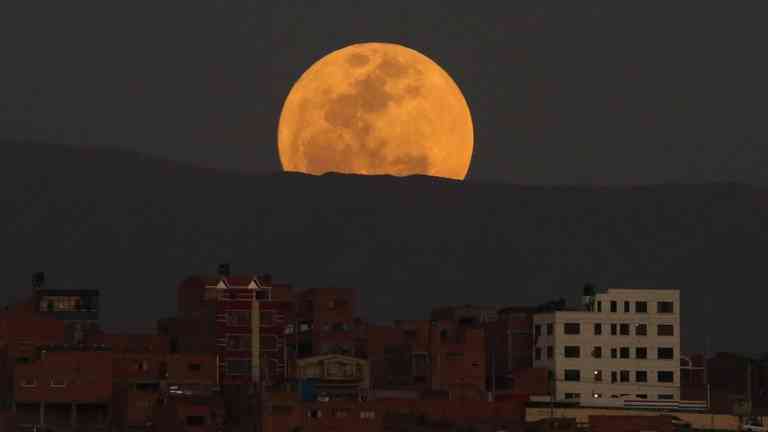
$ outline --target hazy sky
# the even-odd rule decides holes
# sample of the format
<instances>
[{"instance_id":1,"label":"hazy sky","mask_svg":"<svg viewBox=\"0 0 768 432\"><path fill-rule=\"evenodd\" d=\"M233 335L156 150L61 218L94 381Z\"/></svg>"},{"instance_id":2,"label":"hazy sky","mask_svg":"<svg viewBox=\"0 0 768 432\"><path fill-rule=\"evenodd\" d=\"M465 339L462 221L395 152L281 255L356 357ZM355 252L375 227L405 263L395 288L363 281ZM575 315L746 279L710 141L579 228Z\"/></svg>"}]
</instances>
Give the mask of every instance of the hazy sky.
<instances>
[{"instance_id":1,"label":"hazy sky","mask_svg":"<svg viewBox=\"0 0 768 432\"><path fill-rule=\"evenodd\" d=\"M382 41L404 44L432 58L453 77L464 93L474 117L476 146L469 178L527 183L604 183L740 181L768 184L768 58L765 54L767 3L763 1L724 3L708 6L701 2L572 2L567 6L541 6L542 2L374 1L295 1L233 0L194 2L176 0L123 2L6 0L0 3L0 139L36 138L54 142L123 147L201 164L257 172L280 170L276 149L276 126L282 103L294 81L315 61L331 51L355 42Z\"/></svg>"}]
</instances>

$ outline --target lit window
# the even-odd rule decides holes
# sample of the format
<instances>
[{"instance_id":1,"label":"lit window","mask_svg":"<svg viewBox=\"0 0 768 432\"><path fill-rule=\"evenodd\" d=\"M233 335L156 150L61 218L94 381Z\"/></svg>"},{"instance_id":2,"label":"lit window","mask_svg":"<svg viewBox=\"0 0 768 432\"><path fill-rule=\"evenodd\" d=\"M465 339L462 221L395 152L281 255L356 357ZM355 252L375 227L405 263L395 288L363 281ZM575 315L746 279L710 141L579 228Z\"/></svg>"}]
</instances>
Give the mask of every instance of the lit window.
<instances>
[{"instance_id":1,"label":"lit window","mask_svg":"<svg viewBox=\"0 0 768 432\"><path fill-rule=\"evenodd\" d=\"M361 411L360 414L360 418L365 419L375 419L375 412L373 411Z\"/></svg>"}]
</instances>

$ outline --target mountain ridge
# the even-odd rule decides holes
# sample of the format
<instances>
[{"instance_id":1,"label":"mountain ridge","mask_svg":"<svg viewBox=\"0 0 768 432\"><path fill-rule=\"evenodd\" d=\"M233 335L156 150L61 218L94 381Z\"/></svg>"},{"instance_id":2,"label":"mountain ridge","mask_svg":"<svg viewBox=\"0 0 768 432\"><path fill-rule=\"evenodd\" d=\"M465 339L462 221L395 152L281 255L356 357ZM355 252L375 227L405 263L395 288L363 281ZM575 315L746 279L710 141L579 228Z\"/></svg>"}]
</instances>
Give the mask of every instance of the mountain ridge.
<instances>
[{"instance_id":1,"label":"mountain ridge","mask_svg":"<svg viewBox=\"0 0 768 432\"><path fill-rule=\"evenodd\" d=\"M360 289L361 315L375 321L427 317L429 308L451 304L482 303L505 305L540 303L560 296L576 302L583 282L592 281L600 287L681 288L684 336L690 349L702 349L707 334L719 350L755 351L742 329L750 325L768 296L759 289L767 280L762 268L768 245L768 190L747 184L672 184L625 186L535 186L413 177L335 175L313 176L296 173L254 175L193 166L131 152L37 144L5 143L0 186L0 237L10 295L22 296L34 271L47 271L51 287L102 289L105 325L109 328L154 327L154 320L175 313L175 286L187 275L214 272L219 262L231 262L234 273L269 273L299 289L317 286L348 286ZM711 320L712 314L723 313L723 320Z\"/></svg>"}]
</instances>

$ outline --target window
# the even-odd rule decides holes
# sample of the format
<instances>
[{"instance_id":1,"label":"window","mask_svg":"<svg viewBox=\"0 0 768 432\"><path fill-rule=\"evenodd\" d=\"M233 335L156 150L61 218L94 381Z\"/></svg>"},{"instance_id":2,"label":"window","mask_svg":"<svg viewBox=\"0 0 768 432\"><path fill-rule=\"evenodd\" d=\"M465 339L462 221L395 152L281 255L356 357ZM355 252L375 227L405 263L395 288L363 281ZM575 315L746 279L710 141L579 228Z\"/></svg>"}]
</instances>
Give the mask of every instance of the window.
<instances>
[{"instance_id":1,"label":"window","mask_svg":"<svg viewBox=\"0 0 768 432\"><path fill-rule=\"evenodd\" d=\"M618 357L617 353L617 349L615 348L611 348L611 357L612 359L616 359Z\"/></svg>"},{"instance_id":2,"label":"window","mask_svg":"<svg viewBox=\"0 0 768 432\"><path fill-rule=\"evenodd\" d=\"M640 383L644 383L647 382L647 371L643 371L637 370L639 371L635 371L635 381Z\"/></svg>"},{"instance_id":3,"label":"window","mask_svg":"<svg viewBox=\"0 0 768 432\"><path fill-rule=\"evenodd\" d=\"M661 347L657 348L657 359L661 359L670 360L674 359L674 349L670 347Z\"/></svg>"},{"instance_id":4,"label":"window","mask_svg":"<svg viewBox=\"0 0 768 432\"><path fill-rule=\"evenodd\" d=\"M637 399L646 399L648 398L647 394L637 394L635 395Z\"/></svg>"},{"instance_id":5,"label":"window","mask_svg":"<svg viewBox=\"0 0 768 432\"><path fill-rule=\"evenodd\" d=\"M643 301L636 301L635 304L635 312L638 313L647 313L647 302Z\"/></svg>"},{"instance_id":6,"label":"window","mask_svg":"<svg viewBox=\"0 0 768 432\"><path fill-rule=\"evenodd\" d=\"M568 335L576 335L580 334L580 324L578 323L564 323L564 333Z\"/></svg>"},{"instance_id":7,"label":"window","mask_svg":"<svg viewBox=\"0 0 768 432\"><path fill-rule=\"evenodd\" d=\"M344 409L338 409L334 411L334 417L339 418L346 418L348 415L348 411Z\"/></svg>"},{"instance_id":8,"label":"window","mask_svg":"<svg viewBox=\"0 0 768 432\"><path fill-rule=\"evenodd\" d=\"M659 394L658 397L659 400L672 400L674 399L674 395L670 394Z\"/></svg>"},{"instance_id":9,"label":"window","mask_svg":"<svg viewBox=\"0 0 768 432\"><path fill-rule=\"evenodd\" d=\"M566 400L575 399L580 399L580 393L566 393L565 392L564 397Z\"/></svg>"},{"instance_id":10,"label":"window","mask_svg":"<svg viewBox=\"0 0 768 432\"><path fill-rule=\"evenodd\" d=\"M36 379L32 378L22 378L20 384L21 387L36 387L37 383Z\"/></svg>"},{"instance_id":11,"label":"window","mask_svg":"<svg viewBox=\"0 0 768 432\"><path fill-rule=\"evenodd\" d=\"M617 332L618 328L617 324L613 323L611 325L611 335L617 335Z\"/></svg>"},{"instance_id":12,"label":"window","mask_svg":"<svg viewBox=\"0 0 768 432\"><path fill-rule=\"evenodd\" d=\"M630 335L629 326L629 324L623 323L625 324L620 324L620 334L626 336Z\"/></svg>"},{"instance_id":13,"label":"window","mask_svg":"<svg viewBox=\"0 0 768 432\"><path fill-rule=\"evenodd\" d=\"M636 332L635 332L637 336L647 336L647 325L645 324L637 324L636 327Z\"/></svg>"},{"instance_id":14,"label":"window","mask_svg":"<svg viewBox=\"0 0 768 432\"><path fill-rule=\"evenodd\" d=\"M657 327L657 335L660 336L674 336L674 326L669 324L659 324Z\"/></svg>"},{"instance_id":15,"label":"window","mask_svg":"<svg viewBox=\"0 0 768 432\"><path fill-rule=\"evenodd\" d=\"M549 335L553 335L554 332L553 323L547 323L546 326L546 334Z\"/></svg>"},{"instance_id":16,"label":"window","mask_svg":"<svg viewBox=\"0 0 768 432\"><path fill-rule=\"evenodd\" d=\"M277 349L278 341L277 336L273 335L261 335L260 340L261 350L270 350L272 351Z\"/></svg>"},{"instance_id":17,"label":"window","mask_svg":"<svg viewBox=\"0 0 768 432\"><path fill-rule=\"evenodd\" d=\"M537 325L539 324L535 325L535 336L537 337L541 336L541 325Z\"/></svg>"},{"instance_id":18,"label":"window","mask_svg":"<svg viewBox=\"0 0 768 432\"><path fill-rule=\"evenodd\" d=\"M363 419L375 419L375 412L373 411L361 411L360 414L360 418Z\"/></svg>"},{"instance_id":19,"label":"window","mask_svg":"<svg viewBox=\"0 0 768 432\"><path fill-rule=\"evenodd\" d=\"M464 353L460 352L446 352L445 356L447 360L459 360L463 359L464 355Z\"/></svg>"},{"instance_id":20,"label":"window","mask_svg":"<svg viewBox=\"0 0 768 432\"><path fill-rule=\"evenodd\" d=\"M597 382L602 382L602 370L594 370L593 373L594 381Z\"/></svg>"},{"instance_id":21,"label":"window","mask_svg":"<svg viewBox=\"0 0 768 432\"><path fill-rule=\"evenodd\" d=\"M312 409L307 411L307 417L311 418L315 418L315 419L323 417L322 416L322 411L318 409Z\"/></svg>"},{"instance_id":22,"label":"window","mask_svg":"<svg viewBox=\"0 0 768 432\"><path fill-rule=\"evenodd\" d=\"M205 417L203 416L187 416L186 419L186 424L189 426L202 426L206 424Z\"/></svg>"},{"instance_id":23,"label":"window","mask_svg":"<svg viewBox=\"0 0 768 432\"><path fill-rule=\"evenodd\" d=\"M657 374L657 381L660 382L666 383L670 383L674 382L674 372L672 371L658 371Z\"/></svg>"},{"instance_id":24,"label":"window","mask_svg":"<svg viewBox=\"0 0 768 432\"><path fill-rule=\"evenodd\" d=\"M673 302L667 301L659 301L657 304L657 313L661 313L660 314L664 313L669 314L674 313L674 307Z\"/></svg>"},{"instance_id":25,"label":"window","mask_svg":"<svg viewBox=\"0 0 768 432\"><path fill-rule=\"evenodd\" d=\"M601 323L595 323L594 326L594 335L601 335L602 333L602 327Z\"/></svg>"},{"instance_id":26,"label":"window","mask_svg":"<svg viewBox=\"0 0 768 432\"><path fill-rule=\"evenodd\" d=\"M188 366L188 370L192 372L197 372L201 371L201 364L197 363L189 363Z\"/></svg>"},{"instance_id":27,"label":"window","mask_svg":"<svg viewBox=\"0 0 768 432\"><path fill-rule=\"evenodd\" d=\"M610 304L610 310L612 313L616 313L617 311L617 302L615 301L611 301Z\"/></svg>"},{"instance_id":28,"label":"window","mask_svg":"<svg viewBox=\"0 0 768 432\"><path fill-rule=\"evenodd\" d=\"M647 348L643 347L636 347L635 350L636 353L635 358L640 359L647 359Z\"/></svg>"},{"instance_id":29,"label":"window","mask_svg":"<svg viewBox=\"0 0 768 432\"><path fill-rule=\"evenodd\" d=\"M626 313L630 313L630 302L628 301L624 301L624 312Z\"/></svg>"},{"instance_id":30,"label":"window","mask_svg":"<svg viewBox=\"0 0 768 432\"><path fill-rule=\"evenodd\" d=\"M227 317L227 323L229 326L244 327L249 325L250 315L249 311L243 310L239 311L232 311L228 312Z\"/></svg>"},{"instance_id":31,"label":"window","mask_svg":"<svg viewBox=\"0 0 768 432\"><path fill-rule=\"evenodd\" d=\"M251 349L251 336L248 334L228 334L227 337L227 349L235 351L243 351Z\"/></svg>"},{"instance_id":32,"label":"window","mask_svg":"<svg viewBox=\"0 0 768 432\"><path fill-rule=\"evenodd\" d=\"M602 312L602 301L597 301L597 312Z\"/></svg>"},{"instance_id":33,"label":"window","mask_svg":"<svg viewBox=\"0 0 768 432\"><path fill-rule=\"evenodd\" d=\"M541 360L542 355L542 351L540 347L536 347L538 348L535 348L535 360Z\"/></svg>"},{"instance_id":34,"label":"window","mask_svg":"<svg viewBox=\"0 0 768 432\"><path fill-rule=\"evenodd\" d=\"M629 382L630 378L630 372L627 370L621 370L620 373L620 382Z\"/></svg>"},{"instance_id":35,"label":"window","mask_svg":"<svg viewBox=\"0 0 768 432\"><path fill-rule=\"evenodd\" d=\"M615 371L611 371L611 383L613 383L617 382L617 372Z\"/></svg>"},{"instance_id":36,"label":"window","mask_svg":"<svg viewBox=\"0 0 768 432\"><path fill-rule=\"evenodd\" d=\"M579 358L580 356L580 347L578 346L565 346L564 351L564 356L567 358Z\"/></svg>"},{"instance_id":37,"label":"window","mask_svg":"<svg viewBox=\"0 0 768 432\"><path fill-rule=\"evenodd\" d=\"M564 372L564 380L567 381L572 381L576 382L580 381L580 370L576 369L566 369Z\"/></svg>"},{"instance_id":38,"label":"window","mask_svg":"<svg viewBox=\"0 0 768 432\"><path fill-rule=\"evenodd\" d=\"M554 355L554 353L553 346L548 346L546 347L547 355L547 359L552 359Z\"/></svg>"},{"instance_id":39,"label":"window","mask_svg":"<svg viewBox=\"0 0 768 432\"><path fill-rule=\"evenodd\" d=\"M601 346L597 346L593 348L592 355L593 358L602 358L602 348Z\"/></svg>"},{"instance_id":40,"label":"window","mask_svg":"<svg viewBox=\"0 0 768 432\"><path fill-rule=\"evenodd\" d=\"M620 358L623 359L629 359L630 357L630 348L628 347L621 347L620 350Z\"/></svg>"},{"instance_id":41,"label":"window","mask_svg":"<svg viewBox=\"0 0 768 432\"><path fill-rule=\"evenodd\" d=\"M269 326L273 325L274 321L274 312L272 311L267 310L263 311L260 311L259 322L261 327L262 326Z\"/></svg>"},{"instance_id":42,"label":"window","mask_svg":"<svg viewBox=\"0 0 768 432\"><path fill-rule=\"evenodd\" d=\"M231 360L227 360L225 363L225 372L230 375L246 375L250 374L250 364L249 360L245 359L235 359Z\"/></svg>"},{"instance_id":43,"label":"window","mask_svg":"<svg viewBox=\"0 0 768 432\"><path fill-rule=\"evenodd\" d=\"M18 364L29 364L30 362L30 358L26 357L17 357L16 362Z\"/></svg>"}]
</instances>

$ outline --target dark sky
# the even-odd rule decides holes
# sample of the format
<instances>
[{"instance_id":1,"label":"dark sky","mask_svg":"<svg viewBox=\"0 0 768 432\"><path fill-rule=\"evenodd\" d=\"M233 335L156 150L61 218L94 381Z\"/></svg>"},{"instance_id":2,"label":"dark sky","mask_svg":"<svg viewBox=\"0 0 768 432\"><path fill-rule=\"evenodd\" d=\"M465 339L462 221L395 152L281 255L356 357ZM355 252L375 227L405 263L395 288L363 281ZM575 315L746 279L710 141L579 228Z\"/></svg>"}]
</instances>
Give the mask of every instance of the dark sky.
<instances>
[{"instance_id":1,"label":"dark sky","mask_svg":"<svg viewBox=\"0 0 768 432\"><path fill-rule=\"evenodd\" d=\"M399 1L293 1L233 0L194 2L177 0L116 2L4 0L0 5L0 139L41 139L52 142L123 147L205 165L270 173L280 169L276 151L276 126L282 103L292 84L309 65L331 51L355 42L378 41L401 43L427 55L447 70L465 94L475 121L476 145L470 178L528 183L631 183L739 181L768 184L768 74L766 2L656 2L574 2L561 6L541 6L545 2Z\"/></svg>"}]
</instances>

